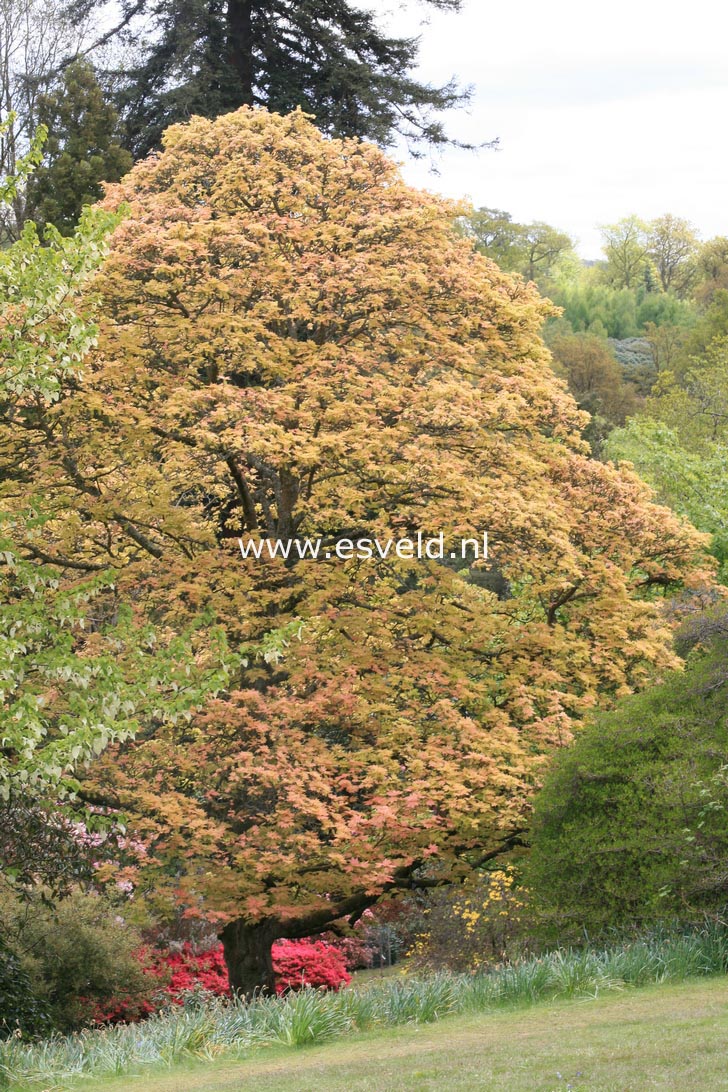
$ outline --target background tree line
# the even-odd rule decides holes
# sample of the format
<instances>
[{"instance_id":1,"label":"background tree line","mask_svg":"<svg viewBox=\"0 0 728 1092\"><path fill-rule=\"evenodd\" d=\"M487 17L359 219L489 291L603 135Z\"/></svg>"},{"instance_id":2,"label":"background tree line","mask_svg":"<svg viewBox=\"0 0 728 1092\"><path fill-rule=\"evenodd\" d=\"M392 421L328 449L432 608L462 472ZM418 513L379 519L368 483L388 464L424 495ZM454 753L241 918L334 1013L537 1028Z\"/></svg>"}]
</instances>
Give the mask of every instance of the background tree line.
<instances>
[{"instance_id":1,"label":"background tree line","mask_svg":"<svg viewBox=\"0 0 728 1092\"><path fill-rule=\"evenodd\" d=\"M545 223L519 224L501 210L482 208L463 219L463 227L481 250L504 268L534 282L561 310L547 322L545 334L559 371L580 406L592 415L587 434L595 454L599 456L611 431L647 409L646 401L660 378L660 389L688 373L716 352L720 339L728 333L728 239L719 236L702 243L693 225L669 213L647 223L634 215L602 228L603 259L585 264L575 253L573 240L565 233ZM610 447L610 458L617 454L617 447ZM654 403L650 402L650 415L654 415Z\"/></svg>"}]
</instances>

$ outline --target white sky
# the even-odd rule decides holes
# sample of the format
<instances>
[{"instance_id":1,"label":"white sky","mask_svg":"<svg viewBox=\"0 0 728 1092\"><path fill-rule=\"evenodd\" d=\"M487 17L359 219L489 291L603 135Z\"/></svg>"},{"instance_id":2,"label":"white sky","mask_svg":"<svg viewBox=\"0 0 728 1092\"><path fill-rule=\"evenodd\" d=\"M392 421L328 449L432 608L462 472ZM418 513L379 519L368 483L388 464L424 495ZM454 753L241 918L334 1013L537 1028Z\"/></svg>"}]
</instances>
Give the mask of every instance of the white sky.
<instances>
[{"instance_id":1,"label":"white sky","mask_svg":"<svg viewBox=\"0 0 728 1092\"><path fill-rule=\"evenodd\" d=\"M370 0L368 5L384 13L389 29L412 34L423 15L420 79L443 84L454 74L461 84L475 87L470 110L451 113L447 130L471 143L500 138L500 151L463 152L449 149L437 158L438 176L431 174L429 160L404 162L405 177L413 184L509 211L519 221L543 220L576 236L582 257L600 256L599 226L633 213L648 219L669 211L692 221L704 238L728 233L728 7L719 0L612 0L609 5L588 0L466 0L461 14L437 12L423 4L398 3L394 0Z\"/></svg>"}]
</instances>

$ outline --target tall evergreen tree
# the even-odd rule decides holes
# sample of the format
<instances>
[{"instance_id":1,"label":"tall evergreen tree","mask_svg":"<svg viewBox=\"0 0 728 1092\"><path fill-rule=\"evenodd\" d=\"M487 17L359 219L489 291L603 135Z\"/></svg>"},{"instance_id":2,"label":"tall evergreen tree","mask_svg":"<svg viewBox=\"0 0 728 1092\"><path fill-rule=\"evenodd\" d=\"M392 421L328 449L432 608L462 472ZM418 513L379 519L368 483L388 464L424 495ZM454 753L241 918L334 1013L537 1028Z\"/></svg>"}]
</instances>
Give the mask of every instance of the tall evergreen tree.
<instances>
[{"instance_id":1,"label":"tall evergreen tree","mask_svg":"<svg viewBox=\"0 0 728 1092\"><path fill-rule=\"evenodd\" d=\"M27 198L29 211L38 224L53 223L63 234L70 235L77 223L83 206L92 204L102 196L102 181L118 182L132 165L132 156L119 142L118 116L113 106L105 100L92 66L86 61L77 61L65 69L62 82L57 88L39 98L39 119L47 128L49 135L44 150L44 162L36 171L29 184Z\"/></svg>"},{"instance_id":2,"label":"tall evergreen tree","mask_svg":"<svg viewBox=\"0 0 728 1092\"><path fill-rule=\"evenodd\" d=\"M118 84L118 105L126 122L130 149L139 157L157 145L166 126L196 114L212 118L245 105L260 105L284 114L299 107L313 115L322 131L339 137L358 136L389 145L398 133L406 138L412 150L449 142L438 113L466 101L469 95L452 81L441 88L418 82L411 74L418 55L418 37L388 37L378 26L374 14L344 0L121 0L121 18L98 41L102 45L114 38L133 40L140 59ZM107 7L107 0L72 0L69 11L75 19ZM436 9L458 11L463 0L424 0Z\"/></svg>"}]
</instances>

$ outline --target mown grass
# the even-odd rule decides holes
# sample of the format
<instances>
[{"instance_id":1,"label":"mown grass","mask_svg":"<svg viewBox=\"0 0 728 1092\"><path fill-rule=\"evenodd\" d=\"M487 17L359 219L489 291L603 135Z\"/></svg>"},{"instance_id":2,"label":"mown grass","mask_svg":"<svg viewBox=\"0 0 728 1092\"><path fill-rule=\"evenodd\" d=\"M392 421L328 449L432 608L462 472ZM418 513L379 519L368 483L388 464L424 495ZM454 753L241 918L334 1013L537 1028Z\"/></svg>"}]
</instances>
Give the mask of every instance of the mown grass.
<instances>
[{"instance_id":1,"label":"mown grass","mask_svg":"<svg viewBox=\"0 0 728 1092\"><path fill-rule=\"evenodd\" d=\"M78 1092L431 1092L646 1092L711 1092L728 1088L724 1048L728 1034L728 979L721 978L607 994L595 1000L565 1000L483 1014L450 1017L430 1025L412 1025L351 1035L340 1041L295 1051L275 1046L246 1060L187 1061L164 1073L157 1071L103 1081L83 1081L73 1087Z\"/></svg>"},{"instance_id":2,"label":"mown grass","mask_svg":"<svg viewBox=\"0 0 728 1092\"><path fill-rule=\"evenodd\" d=\"M647 984L676 983L698 976L725 974L728 967L728 931L708 926L696 932L654 936L605 950L560 951L477 975L434 974L424 977L388 977L374 983L332 994L305 991L282 998L259 998L250 1003L218 1003L161 1014L141 1023L27 1044L14 1038L0 1045L0 1084L10 1089L89 1087L88 1081L148 1072L138 1088L152 1087L153 1072L195 1060L240 1060L252 1057L263 1049L311 1046L382 1029L429 1025L454 1015L473 1017L548 1001L593 998Z\"/></svg>"}]
</instances>

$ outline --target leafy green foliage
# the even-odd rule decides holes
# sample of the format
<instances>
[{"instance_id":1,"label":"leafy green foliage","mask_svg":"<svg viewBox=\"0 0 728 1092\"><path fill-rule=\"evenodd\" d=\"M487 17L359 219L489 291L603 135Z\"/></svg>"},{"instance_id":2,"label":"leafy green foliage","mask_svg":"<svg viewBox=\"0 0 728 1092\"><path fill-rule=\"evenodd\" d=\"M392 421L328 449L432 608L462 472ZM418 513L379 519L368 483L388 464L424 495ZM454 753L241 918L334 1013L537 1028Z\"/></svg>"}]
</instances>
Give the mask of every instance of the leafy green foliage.
<instances>
[{"instance_id":1,"label":"leafy green foliage","mask_svg":"<svg viewBox=\"0 0 728 1092\"><path fill-rule=\"evenodd\" d=\"M715 293L720 290L728 290L728 238L724 236L717 236L704 243L701 247L696 258L696 282L694 290L695 297L701 306L705 307L709 306Z\"/></svg>"},{"instance_id":2,"label":"leafy green foliage","mask_svg":"<svg viewBox=\"0 0 728 1092\"><path fill-rule=\"evenodd\" d=\"M103 750L110 742L126 740L152 717L184 715L199 697L191 671L188 635L178 637L160 648L153 628L135 623L132 612L114 596L111 573L104 572L72 581L61 581L56 568L24 559L12 536L0 538L2 549L2 618L0 622L0 680L3 698L2 727L3 749L0 758L0 796L7 800L13 791L25 786L38 793L52 785L57 793L77 788L73 772ZM24 546L32 546L40 517L35 516L20 526L17 518L12 525L13 536L25 533ZM217 680L220 686L225 677L224 670Z\"/></svg>"},{"instance_id":3,"label":"leafy green foliage","mask_svg":"<svg viewBox=\"0 0 728 1092\"><path fill-rule=\"evenodd\" d=\"M42 1010L47 1012L54 1028L67 1032L92 1021L98 1006L121 996L130 999L142 999L152 987L152 980L145 976L142 964L136 954L141 944L140 933L120 917L119 908L101 896L77 891L52 906L43 900L41 892L28 905L3 884L0 896L2 919L0 938L17 957L20 970L26 977L30 996Z\"/></svg>"},{"instance_id":4,"label":"leafy green foliage","mask_svg":"<svg viewBox=\"0 0 728 1092\"><path fill-rule=\"evenodd\" d=\"M696 273L696 260L699 250L699 243L696 231L688 221L670 214L666 214L651 221L647 230L647 253L656 273L663 291L681 297L685 296L693 283Z\"/></svg>"},{"instance_id":5,"label":"leafy green foliage","mask_svg":"<svg viewBox=\"0 0 728 1092\"><path fill-rule=\"evenodd\" d=\"M88 882L94 872L94 860L90 846L78 837L76 826L60 813L56 803L45 806L36 802L28 792L19 790L0 802L0 859L3 879L15 885L21 894L27 894L40 885L50 896L67 892L76 882Z\"/></svg>"},{"instance_id":6,"label":"leafy green foliage","mask_svg":"<svg viewBox=\"0 0 728 1092\"><path fill-rule=\"evenodd\" d=\"M603 248L607 264L605 273L608 283L618 288L635 288L644 281L648 260L647 224L634 215L623 218L616 223L602 226Z\"/></svg>"},{"instance_id":7,"label":"leafy green foliage","mask_svg":"<svg viewBox=\"0 0 728 1092\"><path fill-rule=\"evenodd\" d=\"M715 287L708 299L707 303L685 338L674 366L675 371L678 377L693 365L694 361L706 355L715 342L728 338L728 288Z\"/></svg>"},{"instance_id":8,"label":"leafy green foliage","mask_svg":"<svg viewBox=\"0 0 728 1092\"><path fill-rule=\"evenodd\" d=\"M721 564L721 580L727 579L728 542L728 479L726 474L728 443L728 338L715 338L704 356L693 360L691 366L679 376L669 372L662 375L642 414L631 419L625 427L614 431L606 444L605 453L608 458L629 461L655 490L661 500L712 537L712 551Z\"/></svg>"},{"instance_id":9,"label":"leafy green foliage","mask_svg":"<svg viewBox=\"0 0 728 1092\"><path fill-rule=\"evenodd\" d=\"M563 316L575 332L587 332L598 336L622 339L637 336L639 329L637 318L637 300L634 292L626 288L617 288L601 283L596 277L588 275L575 279L568 279L558 285L553 295L554 300L563 310Z\"/></svg>"},{"instance_id":10,"label":"leafy green foliage","mask_svg":"<svg viewBox=\"0 0 728 1092\"><path fill-rule=\"evenodd\" d=\"M58 781L80 760L90 757L105 738L99 731L99 716L114 690L102 681L117 670L112 656L102 666L77 660L74 633L83 624L89 601L110 585L109 577L99 573L91 581L61 588L59 571L28 555L34 541L42 540L44 519L36 506L13 512L5 511L0 520L0 597L3 609L0 624L0 684L3 696L0 795L8 800L12 788ZM21 424L36 402L56 402L64 381L78 373L82 360L95 341L96 329L88 315L79 314L73 305L79 288L104 256L103 239L117 218L97 211L87 214L73 238L63 240L56 231L42 247L33 224L27 224L19 241L0 254L0 351L4 365L0 382L0 401L5 419ZM54 737L49 737L46 691L52 685L65 685L70 698ZM118 710L106 710L107 725ZM13 183L7 183L4 193L12 193Z\"/></svg>"},{"instance_id":11,"label":"leafy green foliage","mask_svg":"<svg viewBox=\"0 0 728 1092\"><path fill-rule=\"evenodd\" d=\"M691 523L712 536L711 550L719 562L721 579L724 583L727 577L726 566L728 559L728 500L726 470L728 463L728 448L723 441L702 445L701 450L689 450L681 440L679 431L661 421L640 415L630 421L626 427L611 432L603 453L609 458L628 461L637 468L642 478L652 486L661 500L689 519Z\"/></svg>"},{"instance_id":12,"label":"leafy green foliage","mask_svg":"<svg viewBox=\"0 0 728 1092\"><path fill-rule=\"evenodd\" d=\"M15 161L12 173L0 175L0 205L6 206L11 204L36 167L41 163L43 154L43 147L48 135L45 127L40 125L36 129L30 141L30 145L24 155ZM11 112L8 116L0 121L0 140L13 139L14 135L13 127L17 116Z\"/></svg>"},{"instance_id":13,"label":"leafy green foliage","mask_svg":"<svg viewBox=\"0 0 728 1092\"><path fill-rule=\"evenodd\" d=\"M20 239L10 247L0 251L0 356L3 366L0 376L0 402L5 416L19 421L28 411L22 400L37 398L50 402L57 401L63 381L76 375L86 354L95 343L97 329L88 306L80 312L78 308L78 290L99 265L105 253L104 240L119 218L99 210L84 214L76 232L69 238L62 238L57 231L49 230L43 245L33 223L26 224Z\"/></svg>"},{"instance_id":14,"label":"leafy green foliage","mask_svg":"<svg viewBox=\"0 0 728 1092\"><path fill-rule=\"evenodd\" d=\"M617 287L636 288L642 285L651 291L657 287L678 297L685 296L692 283L695 273L695 261L699 246L697 234L689 222L671 214L666 214L647 223L633 215L623 218L619 222L601 227L606 264L604 272L607 282Z\"/></svg>"},{"instance_id":15,"label":"leafy green foliage","mask_svg":"<svg viewBox=\"0 0 728 1092\"><path fill-rule=\"evenodd\" d=\"M560 278L550 292L551 297L563 310L563 315L574 332L585 332L620 340L645 335L651 323L655 326L673 325L681 328L690 326L695 320L695 309L690 303L660 292L649 292L643 285L636 288L619 288L602 282L599 268L582 270L579 275Z\"/></svg>"},{"instance_id":16,"label":"leafy green foliage","mask_svg":"<svg viewBox=\"0 0 728 1092\"><path fill-rule=\"evenodd\" d=\"M51 1030L51 1020L47 1005L36 993L30 976L15 953L8 948L3 938L0 937L0 1040L19 1033L28 1036L35 1036ZM3 1075L0 1070L0 1082Z\"/></svg>"},{"instance_id":17,"label":"leafy green foliage","mask_svg":"<svg viewBox=\"0 0 728 1092\"><path fill-rule=\"evenodd\" d=\"M495 261L501 269L521 275L527 280L537 283L542 290L547 290L557 269L569 260L574 261L574 243L569 235L541 221L525 224L514 223L510 214L501 210L486 208L480 208L461 220L461 224L466 233L474 239L477 249Z\"/></svg>"},{"instance_id":18,"label":"leafy green foliage","mask_svg":"<svg viewBox=\"0 0 728 1092\"><path fill-rule=\"evenodd\" d=\"M43 548L48 518L31 493L24 506L6 510L0 518L0 685L3 697L0 797L8 799L14 786L41 790L51 784L59 787L69 773L114 740L125 739L139 727L140 702L148 712L160 706L160 677L167 671L165 696L170 708L182 713L192 696L187 642L181 637L160 652L158 639L148 625L137 625L115 595L113 570L98 566L90 573L69 559L61 564ZM96 340L96 327L87 313L77 311L77 292L103 258L105 236L118 217L97 210L85 213L78 231L67 240L51 228L47 245L41 245L33 224L27 224L19 241L0 255L0 351L4 364L0 387L3 417L21 433L42 404L57 403L64 388L75 384L81 376L84 357ZM5 496L17 496L16 490L6 481Z\"/></svg>"},{"instance_id":19,"label":"leafy green foliage","mask_svg":"<svg viewBox=\"0 0 728 1092\"><path fill-rule=\"evenodd\" d=\"M183 716L194 701L201 678L215 690L226 677L223 647L214 639L209 651L223 658L198 670L194 640L178 635L169 642L118 599L112 565L85 565L76 558L60 558L45 548L49 518L38 488L28 485L27 458L34 445L27 438L40 414L50 411L82 380L84 359L96 341L92 292L80 303L79 294L105 255L105 238L121 215L87 210L74 234L64 239L55 228L49 228L43 245L33 224L27 224L18 242L0 253L0 406L6 436L19 438L14 453L2 446L0 545L0 690L3 699L0 717L0 798L7 802L16 794L63 796L76 787L74 772L113 740L123 740L139 728L140 716ZM24 178L38 160L40 136L21 166ZM2 182L0 199L10 200L19 180L15 178ZM15 859L5 862L10 869L18 867Z\"/></svg>"},{"instance_id":20,"label":"leafy green foliage","mask_svg":"<svg viewBox=\"0 0 728 1092\"><path fill-rule=\"evenodd\" d=\"M684 673L673 673L664 683L627 700L583 731L570 748L558 756L535 803L531 855L525 881L552 934L575 936L585 930L594 937L615 927L632 928L675 917L691 919L724 906L728 895L724 865L728 842L724 811L728 801L728 781L723 763L728 745L728 675L726 671L726 623L724 614L714 621L709 652L695 653Z\"/></svg>"}]
</instances>

